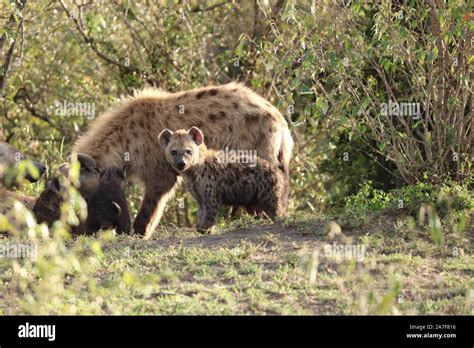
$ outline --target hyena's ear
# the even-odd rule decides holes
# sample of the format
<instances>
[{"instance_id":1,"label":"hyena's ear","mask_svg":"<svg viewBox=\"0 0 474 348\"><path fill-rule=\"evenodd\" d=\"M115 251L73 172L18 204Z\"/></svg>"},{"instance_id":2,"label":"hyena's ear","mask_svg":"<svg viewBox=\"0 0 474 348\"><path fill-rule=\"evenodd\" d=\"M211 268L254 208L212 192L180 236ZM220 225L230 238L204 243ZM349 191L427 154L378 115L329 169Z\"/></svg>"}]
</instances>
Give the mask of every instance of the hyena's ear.
<instances>
[{"instance_id":1,"label":"hyena's ear","mask_svg":"<svg viewBox=\"0 0 474 348\"><path fill-rule=\"evenodd\" d=\"M52 191L57 194L59 194L61 190L61 185L58 177L54 177L49 180L48 181L46 185L46 189L48 189Z\"/></svg>"},{"instance_id":2,"label":"hyena's ear","mask_svg":"<svg viewBox=\"0 0 474 348\"><path fill-rule=\"evenodd\" d=\"M188 134L192 139L198 146L202 144L204 140L204 137L202 131L198 128L194 126L188 130Z\"/></svg>"},{"instance_id":3,"label":"hyena's ear","mask_svg":"<svg viewBox=\"0 0 474 348\"><path fill-rule=\"evenodd\" d=\"M81 166L83 166L89 169L90 170L95 170L97 166L96 161L90 156L86 154L80 153L78 153L78 160L81 164Z\"/></svg>"},{"instance_id":4,"label":"hyena's ear","mask_svg":"<svg viewBox=\"0 0 474 348\"><path fill-rule=\"evenodd\" d=\"M97 165L95 160L90 156L86 154L82 153L77 153L77 160L80 162L81 166L81 170L84 169L90 171L96 171L97 169ZM68 164L64 164L59 167L60 172L66 175L70 167ZM70 163L72 159L72 156L68 156L67 160Z\"/></svg>"},{"instance_id":5,"label":"hyena's ear","mask_svg":"<svg viewBox=\"0 0 474 348\"><path fill-rule=\"evenodd\" d=\"M64 163L62 164L58 167L58 171L63 175L68 176L68 173L70 168L70 164L68 163Z\"/></svg>"},{"instance_id":6,"label":"hyena's ear","mask_svg":"<svg viewBox=\"0 0 474 348\"><path fill-rule=\"evenodd\" d=\"M158 140L161 148L165 150L167 147L170 141L172 136L173 136L173 132L172 131L168 129L164 129L163 132L162 130L158 136Z\"/></svg>"}]
</instances>

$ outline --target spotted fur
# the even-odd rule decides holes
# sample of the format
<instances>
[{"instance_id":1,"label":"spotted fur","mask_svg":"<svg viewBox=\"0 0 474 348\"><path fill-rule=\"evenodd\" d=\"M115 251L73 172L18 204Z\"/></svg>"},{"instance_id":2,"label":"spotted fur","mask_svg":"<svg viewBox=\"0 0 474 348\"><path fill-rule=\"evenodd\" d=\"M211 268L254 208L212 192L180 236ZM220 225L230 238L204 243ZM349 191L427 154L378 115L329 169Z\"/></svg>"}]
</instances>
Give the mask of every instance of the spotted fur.
<instances>
[{"instance_id":1,"label":"spotted fur","mask_svg":"<svg viewBox=\"0 0 474 348\"><path fill-rule=\"evenodd\" d=\"M209 230L217 223L219 209L221 205L234 205L245 206L248 210L255 211L259 209L270 218L280 217L286 215L285 207L287 190L287 177L282 169L266 160L258 158L251 162L249 157L240 162L228 162L217 151L207 149L204 143L204 135L198 127L193 127L188 130L180 130L173 132L167 129L162 131L159 136L160 144L166 152L166 157L173 168L183 177L187 190L191 193L198 203L198 213L197 230L203 232Z\"/></svg>"},{"instance_id":2,"label":"spotted fur","mask_svg":"<svg viewBox=\"0 0 474 348\"><path fill-rule=\"evenodd\" d=\"M209 87L175 93L162 92L156 89L146 89L129 98L125 99L97 118L86 133L76 142L73 151L91 156L99 168L128 165L127 176L142 183L145 188L145 195L137 217L134 222L134 230L139 234L149 236L155 228L161 217L167 201L172 195L179 180L176 172L166 160L165 153L158 145L157 135L165 128L177 129L198 126L206 135L207 147L216 150L226 148L257 150L258 156L272 163L281 165L287 174L293 143L287 123L281 113L264 99L243 85L235 83ZM125 161L125 154L129 155L129 162ZM253 115L247 119L245 115Z\"/></svg>"}]
</instances>

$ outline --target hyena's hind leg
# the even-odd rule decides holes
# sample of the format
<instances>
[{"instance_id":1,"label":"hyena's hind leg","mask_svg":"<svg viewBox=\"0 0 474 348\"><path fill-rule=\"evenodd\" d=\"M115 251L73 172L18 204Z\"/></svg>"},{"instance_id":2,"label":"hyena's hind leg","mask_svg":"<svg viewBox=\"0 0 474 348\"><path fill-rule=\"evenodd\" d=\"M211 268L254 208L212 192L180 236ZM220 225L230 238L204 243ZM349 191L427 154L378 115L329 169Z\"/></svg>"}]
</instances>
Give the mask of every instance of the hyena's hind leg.
<instances>
[{"instance_id":1,"label":"hyena's hind leg","mask_svg":"<svg viewBox=\"0 0 474 348\"><path fill-rule=\"evenodd\" d=\"M158 181L151 183L149 182L145 183L145 195L139 211L133 225L135 233L144 237L150 237L160 221L167 202L174 194L176 188L179 184L181 182L174 173L169 172L165 175L162 175Z\"/></svg>"},{"instance_id":2,"label":"hyena's hind leg","mask_svg":"<svg viewBox=\"0 0 474 348\"><path fill-rule=\"evenodd\" d=\"M285 216L287 213L290 194L290 179L289 175L283 174L281 178L281 183L280 181L279 187L281 191L281 195L280 200L282 209L284 210L283 213Z\"/></svg>"},{"instance_id":3,"label":"hyena's hind leg","mask_svg":"<svg viewBox=\"0 0 474 348\"><path fill-rule=\"evenodd\" d=\"M234 205L235 206L228 206L226 209L226 214L225 216L226 220L233 220L241 218L244 214L246 210L250 215L252 215L247 208L247 207L238 206Z\"/></svg>"}]
</instances>

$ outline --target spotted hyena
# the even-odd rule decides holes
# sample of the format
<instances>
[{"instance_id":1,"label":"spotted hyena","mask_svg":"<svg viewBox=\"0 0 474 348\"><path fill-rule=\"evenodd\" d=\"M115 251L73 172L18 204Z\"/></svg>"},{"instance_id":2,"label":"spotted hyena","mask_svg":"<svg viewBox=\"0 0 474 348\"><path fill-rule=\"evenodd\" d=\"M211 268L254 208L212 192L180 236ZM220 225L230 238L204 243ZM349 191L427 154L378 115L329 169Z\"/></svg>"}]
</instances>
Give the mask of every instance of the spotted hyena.
<instances>
[{"instance_id":1,"label":"spotted hyena","mask_svg":"<svg viewBox=\"0 0 474 348\"><path fill-rule=\"evenodd\" d=\"M214 150L208 150L204 144L204 135L198 127L193 127L188 130L179 130L175 132L165 129L159 135L160 146L166 151L166 157L173 168L183 177L187 190L191 193L198 203L198 218L197 227L198 231L203 232L213 227L217 222L218 212L221 205L238 205L248 207L258 207L271 218L286 215L284 206L287 182L287 177L282 169L264 159L247 160L240 162L227 162L220 153Z\"/></svg>"},{"instance_id":2,"label":"spotted hyena","mask_svg":"<svg viewBox=\"0 0 474 348\"><path fill-rule=\"evenodd\" d=\"M87 203L88 207L88 214L86 224L86 233L91 234L95 233L101 229L115 228L118 233L129 233L131 228L130 224L130 216L124 192L125 174L124 170L116 167L108 167L101 172L99 186L92 194Z\"/></svg>"},{"instance_id":3,"label":"spotted hyena","mask_svg":"<svg viewBox=\"0 0 474 348\"><path fill-rule=\"evenodd\" d=\"M3 214L7 212L12 206L14 201L21 201L27 208L32 209L35 202L35 197L31 197L18 192L10 191L21 184L16 181L16 168L21 161L27 159L25 155L13 146L5 142L0 142L0 213ZM24 178L31 182L36 182L46 170L45 165L37 161L30 161L37 169L39 176L34 176L28 172Z\"/></svg>"},{"instance_id":4,"label":"spotted hyena","mask_svg":"<svg viewBox=\"0 0 474 348\"><path fill-rule=\"evenodd\" d=\"M166 204L180 180L176 171L166 160L165 152L158 144L157 136L164 128L179 129L187 129L193 126L199 127L206 135L207 146L211 149L219 150L225 148L255 150L259 157L277 165L281 165L287 174L293 145L293 141L286 121L279 111L263 98L241 84L232 83L224 85L208 87L174 93L165 92L154 89L146 89L124 100L97 118L86 133L76 142L73 151L91 158L98 168L128 166L128 177L143 184L145 189L143 201L133 226L136 233L149 236L158 224ZM80 188L81 193L88 194L93 191L92 185Z\"/></svg>"}]
</instances>

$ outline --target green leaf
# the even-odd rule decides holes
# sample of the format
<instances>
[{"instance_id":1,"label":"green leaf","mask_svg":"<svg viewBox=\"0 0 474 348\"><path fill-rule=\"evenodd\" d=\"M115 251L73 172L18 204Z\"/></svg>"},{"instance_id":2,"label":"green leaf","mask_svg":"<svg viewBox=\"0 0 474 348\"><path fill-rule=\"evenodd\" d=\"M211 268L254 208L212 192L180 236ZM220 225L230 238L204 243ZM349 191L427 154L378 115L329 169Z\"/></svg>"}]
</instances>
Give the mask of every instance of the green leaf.
<instances>
[{"instance_id":1,"label":"green leaf","mask_svg":"<svg viewBox=\"0 0 474 348\"><path fill-rule=\"evenodd\" d=\"M301 94L313 94L313 93L310 89L306 84L302 83L300 87L301 87L300 95Z\"/></svg>"},{"instance_id":2,"label":"green leaf","mask_svg":"<svg viewBox=\"0 0 474 348\"><path fill-rule=\"evenodd\" d=\"M331 51L328 55L331 67L334 68L338 67L337 66L337 57L335 52Z\"/></svg>"},{"instance_id":3,"label":"green leaf","mask_svg":"<svg viewBox=\"0 0 474 348\"><path fill-rule=\"evenodd\" d=\"M430 144L432 140L432 132L426 132L425 135L425 139L428 144Z\"/></svg>"},{"instance_id":4,"label":"green leaf","mask_svg":"<svg viewBox=\"0 0 474 348\"><path fill-rule=\"evenodd\" d=\"M239 44L237 46L235 50L235 55L240 58L241 56L242 58L243 48L245 43L246 37L246 36L242 34L239 39Z\"/></svg>"}]
</instances>

